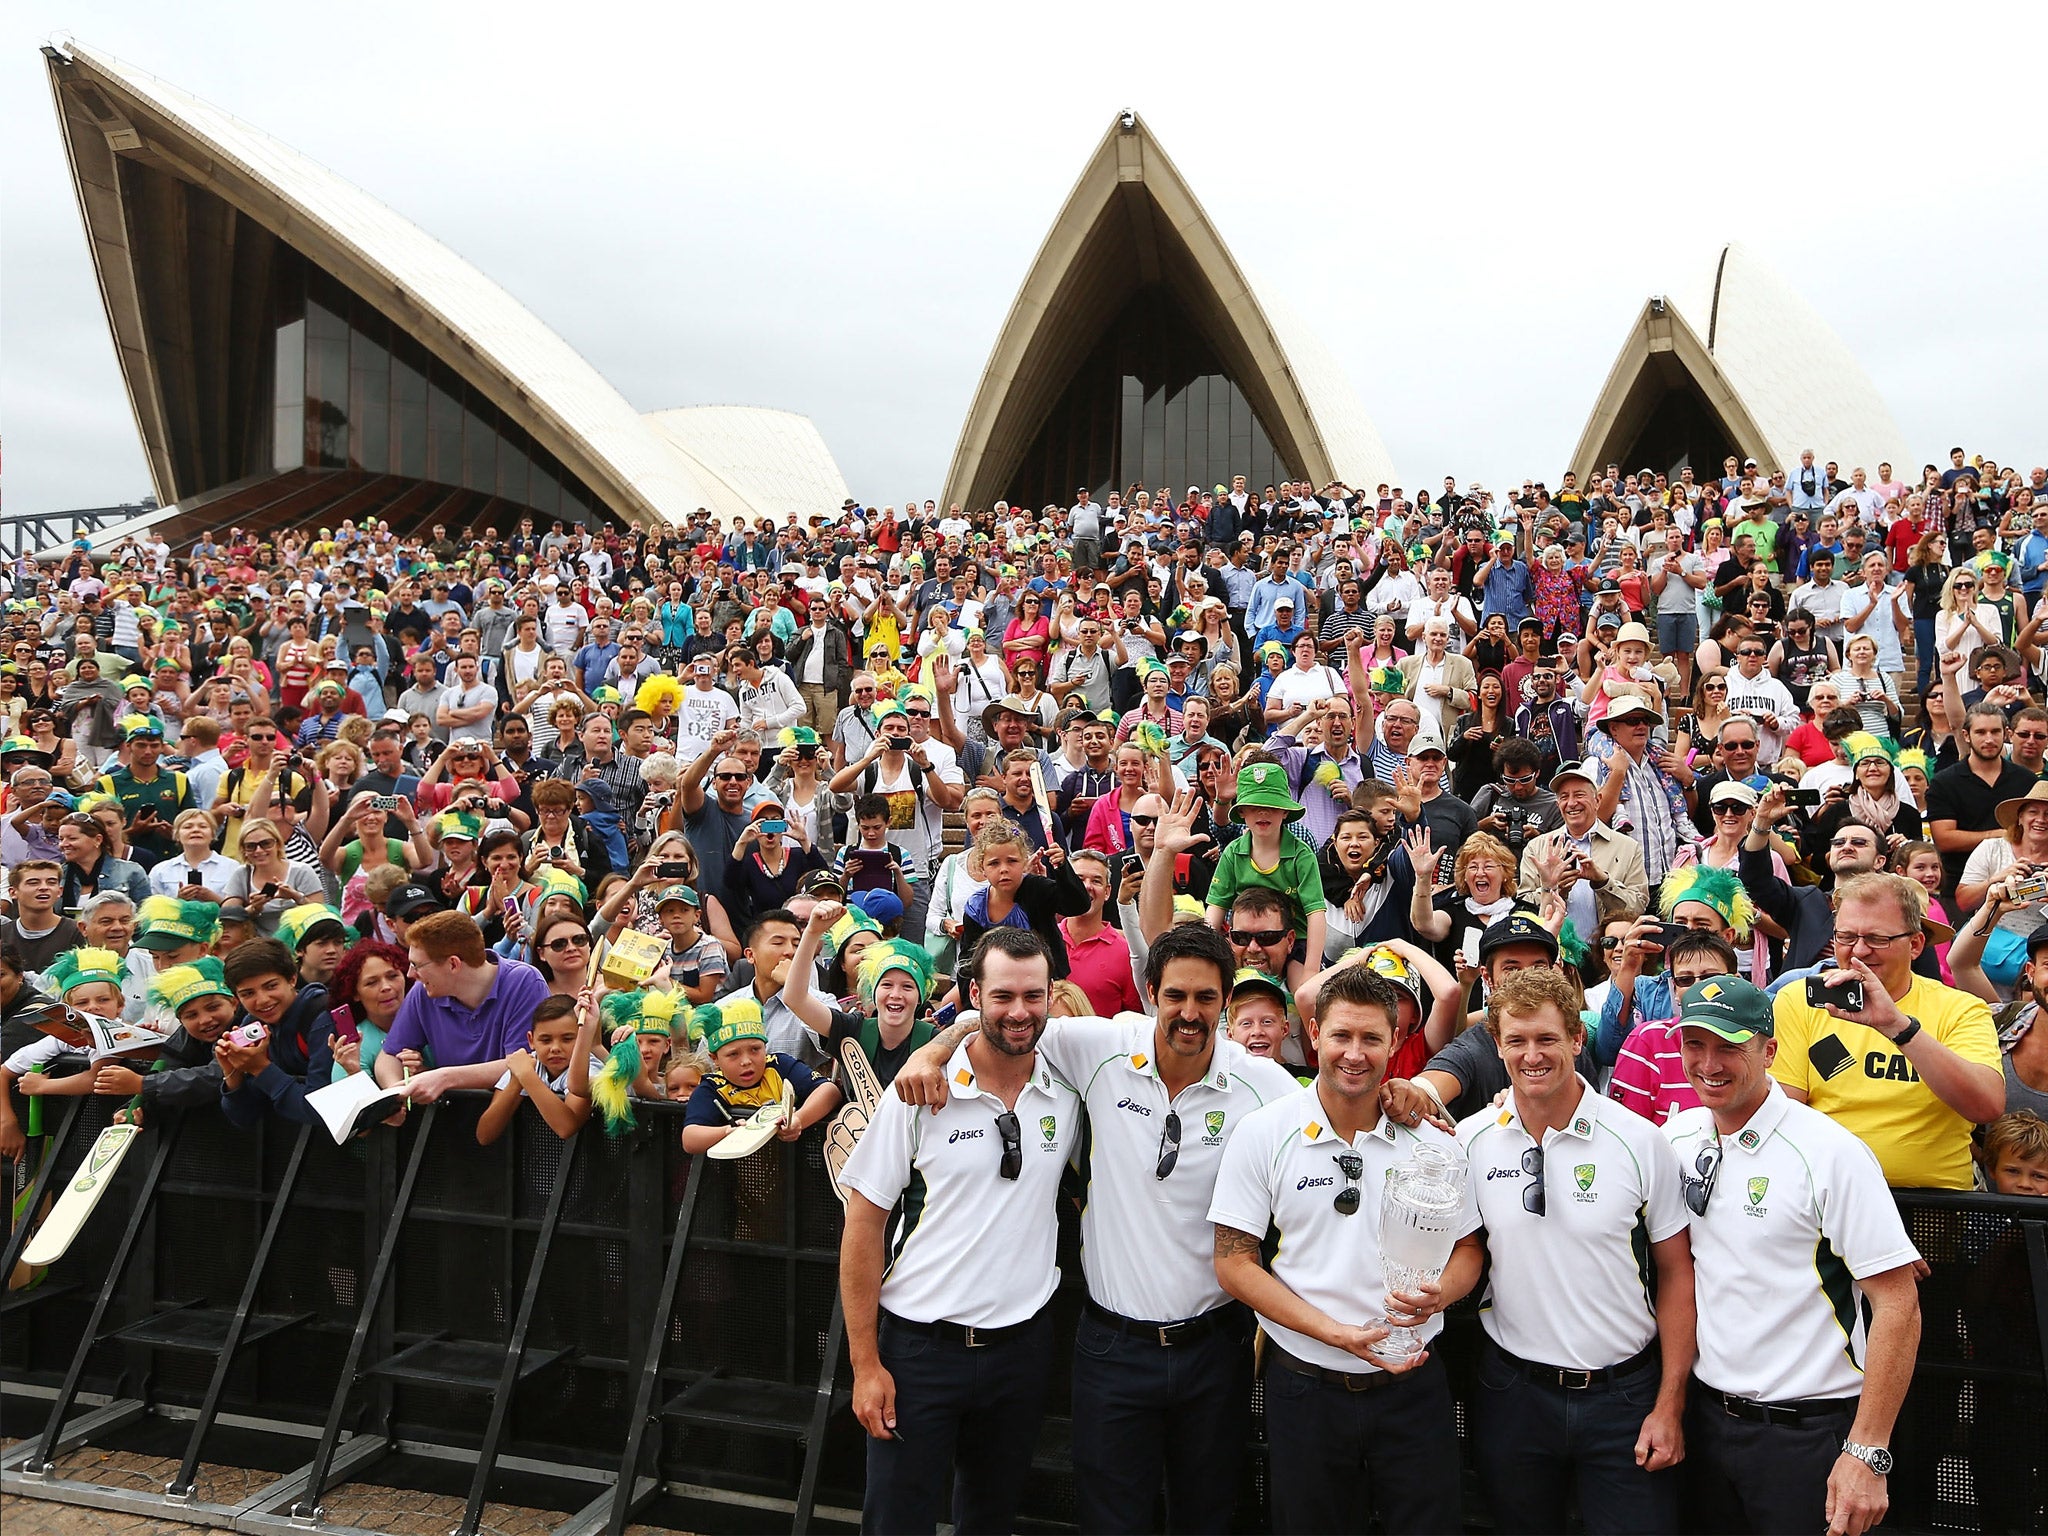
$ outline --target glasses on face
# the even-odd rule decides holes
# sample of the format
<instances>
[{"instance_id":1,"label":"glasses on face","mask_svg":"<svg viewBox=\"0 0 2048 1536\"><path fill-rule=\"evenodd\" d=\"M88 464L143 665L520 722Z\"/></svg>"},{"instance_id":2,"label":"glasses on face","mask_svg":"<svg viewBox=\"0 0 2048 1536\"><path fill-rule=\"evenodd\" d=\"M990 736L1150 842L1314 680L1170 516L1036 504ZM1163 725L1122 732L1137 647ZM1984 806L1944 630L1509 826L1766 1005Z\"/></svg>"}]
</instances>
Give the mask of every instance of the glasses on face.
<instances>
[{"instance_id":1,"label":"glasses on face","mask_svg":"<svg viewBox=\"0 0 2048 1536\"><path fill-rule=\"evenodd\" d=\"M1702 685L1704 691L1725 693L1727 690L1727 684L1720 682L1709 682Z\"/></svg>"},{"instance_id":2,"label":"glasses on face","mask_svg":"<svg viewBox=\"0 0 2048 1536\"><path fill-rule=\"evenodd\" d=\"M1334 1196L1333 1205L1339 1214L1347 1217L1357 1213L1361 1205L1361 1192L1358 1185L1364 1171L1364 1158L1356 1152L1333 1154L1333 1159L1347 1183Z\"/></svg>"},{"instance_id":3,"label":"glasses on face","mask_svg":"<svg viewBox=\"0 0 2048 1536\"><path fill-rule=\"evenodd\" d=\"M1164 1180L1174 1171L1180 1154L1181 1124L1177 1111L1169 1111L1165 1119L1155 1170L1155 1179Z\"/></svg>"},{"instance_id":4,"label":"glasses on face","mask_svg":"<svg viewBox=\"0 0 2048 1536\"><path fill-rule=\"evenodd\" d=\"M1538 775L1532 771L1518 774L1508 774L1502 776L1503 782L1510 785L1523 785L1536 782Z\"/></svg>"},{"instance_id":5,"label":"glasses on face","mask_svg":"<svg viewBox=\"0 0 2048 1536\"><path fill-rule=\"evenodd\" d=\"M1544 1182L1544 1150L1539 1146L1532 1146L1524 1150L1521 1159L1521 1169L1528 1178L1521 1191L1521 1201L1524 1211L1542 1218L1547 1212L1547 1191Z\"/></svg>"},{"instance_id":6,"label":"glasses on face","mask_svg":"<svg viewBox=\"0 0 2048 1536\"><path fill-rule=\"evenodd\" d=\"M1740 816L1750 808L1730 801L1713 805L1713 815L1718 816Z\"/></svg>"},{"instance_id":7,"label":"glasses on face","mask_svg":"<svg viewBox=\"0 0 2048 1536\"><path fill-rule=\"evenodd\" d=\"M588 935L578 933L550 939L543 947L548 953L565 953L573 949L587 949L591 947L591 941Z\"/></svg>"},{"instance_id":8,"label":"glasses on face","mask_svg":"<svg viewBox=\"0 0 2048 1536\"><path fill-rule=\"evenodd\" d=\"M905 710L906 719L932 719L932 710Z\"/></svg>"},{"instance_id":9,"label":"glasses on face","mask_svg":"<svg viewBox=\"0 0 2048 1536\"><path fill-rule=\"evenodd\" d=\"M263 853L276 848L280 845L273 840L251 841L244 839L241 844L242 850L247 853Z\"/></svg>"},{"instance_id":10,"label":"glasses on face","mask_svg":"<svg viewBox=\"0 0 2048 1536\"><path fill-rule=\"evenodd\" d=\"M715 779L722 782L738 782L747 780L752 776L744 771L728 772L722 771L714 774Z\"/></svg>"},{"instance_id":11,"label":"glasses on face","mask_svg":"<svg viewBox=\"0 0 2048 1536\"><path fill-rule=\"evenodd\" d=\"M1014 1182L1020 1177L1022 1162L1022 1147L1020 1126L1016 1113L1006 1111L996 1116L995 1124L1001 1144L1000 1178Z\"/></svg>"},{"instance_id":12,"label":"glasses on face","mask_svg":"<svg viewBox=\"0 0 2048 1536\"><path fill-rule=\"evenodd\" d=\"M1695 1215L1704 1216L1724 1154L1718 1140L1702 1147L1696 1157L1693 1174L1682 1174L1682 1191L1687 1208Z\"/></svg>"},{"instance_id":13,"label":"glasses on face","mask_svg":"<svg viewBox=\"0 0 2048 1536\"><path fill-rule=\"evenodd\" d=\"M1910 936L1910 931L1887 935L1837 932L1833 935L1832 944L1836 950L1852 952L1860 946L1875 951Z\"/></svg>"},{"instance_id":14,"label":"glasses on face","mask_svg":"<svg viewBox=\"0 0 2048 1536\"><path fill-rule=\"evenodd\" d=\"M1287 930L1283 929L1243 930L1231 929L1228 935L1230 942L1239 947L1247 947L1258 946L1263 947L1276 945L1285 937Z\"/></svg>"},{"instance_id":15,"label":"glasses on face","mask_svg":"<svg viewBox=\"0 0 2048 1536\"><path fill-rule=\"evenodd\" d=\"M1129 816L1131 824L1135 827L1148 827L1155 826L1158 820L1157 815L1142 815L1134 813Z\"/></svg>"},{"instance_id":16,"label":"glasses on face","mask_svg":"<svg viewBox=\"0 0 2048 1536\"><path fill-rule=\"evenodd\" d=\"M1752 648L1743 648L1736 653L1742 658L1763 658L1768 654L1764 649Z\"/></svg>"}]
</instances>

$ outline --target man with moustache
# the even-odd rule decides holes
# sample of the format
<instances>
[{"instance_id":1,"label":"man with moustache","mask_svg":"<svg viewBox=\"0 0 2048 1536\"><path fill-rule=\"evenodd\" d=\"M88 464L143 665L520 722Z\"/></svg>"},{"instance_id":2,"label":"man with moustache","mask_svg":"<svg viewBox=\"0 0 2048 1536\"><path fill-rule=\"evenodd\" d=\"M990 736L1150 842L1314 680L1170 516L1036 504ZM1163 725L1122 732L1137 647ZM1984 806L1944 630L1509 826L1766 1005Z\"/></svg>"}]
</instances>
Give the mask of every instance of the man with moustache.
<instances>
[{"instance_id":1,"label":"man with moustache","mask_svg":"<svg viewBox=\"0 0 2048 1536\"><path fill-rule=\"evenodd\" d=\"M848 1199L839 1265L856 1416L869 1435L863 1529L891 1533L934 1532L951 1482L951 1524L960 1532L1011 1532L1042 1415L1052 1353L1051 1299L1058 1284L1056 1203L1062 1168L1082 1137L1080 1098L1037 1052L1051 1002L1051 954L1043 939L1029 930L997 926L982 938L968 992L980 1026L946 1061L947 1103L935 1111L887 1096L840 1174ZM891 1256L885 1249L890 1213L900 1202L904 1211Z\"/></svg>"},{"instance_id":2,"label":"man with moustache","mask_svg":"<svg viewBox=\"0 0 2048 1536\"><path fill-rule=\"evenodd\" d=\"M1087 1202L1082 1211L1082 1257L1089 1295L1076 1335L1072 1375L1076 1525L1087 1532L1150 1532L1163 1480L1169 1530L1222 1533L1231 1526L1248 1423L1251 1379L1250 1320L1217 1283L1208 1211L1227 1140L1253 1111L1295 1091L1296 1081L1277 1063L1252 1056L1217 1031L1238 966L1224 935L1202 924L1184 924L1161 935L1146 957L1146 979L1158 1016L1051 1020L1040 1042L1040 1053L1060 1078L1082 1085L1091 1129ZM957 1023L922 1050L896 1079L897 1094L917 1104L946 1103L949 1059L968 1026Z\"/></svg>"}]
</instances>

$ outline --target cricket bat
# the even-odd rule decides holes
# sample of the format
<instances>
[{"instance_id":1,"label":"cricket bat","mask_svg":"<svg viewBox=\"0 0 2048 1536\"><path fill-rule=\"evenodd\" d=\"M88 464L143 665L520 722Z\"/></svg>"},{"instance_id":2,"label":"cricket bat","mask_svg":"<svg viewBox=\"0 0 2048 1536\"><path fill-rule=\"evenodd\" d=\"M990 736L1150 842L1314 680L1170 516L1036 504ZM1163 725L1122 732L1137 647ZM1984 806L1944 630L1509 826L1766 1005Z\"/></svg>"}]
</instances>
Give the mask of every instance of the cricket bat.
<instances>
[{"instance_id":1,"label":"cricket bat","mask_svg":"<svg viewBox=\"0 0 2048 1536\"><path fill-rule=\"evenodd\" d=\"M826 1168L835 1193L845 1206L849 1196L839 1181L840 1172L871 1120L883 1097L884 1087L864 1051L857 1041L849 1039L841 1043L840 1050L848 1098L827 1124L823 1147Z\"/></svg>"},{"instance_id":2,"label":"cricket bat","mask_svg":"<svg viewBox=\"0 0 2048 1536\"><path fill-rule=\"evenodd\" d=\"M1041 765L1034 761L1029 770L1030 782L1034 803L1038 811L1048 845L1060 842L1050 809L1051 802L1047 790Z\"/></svg>"},{"instance_id":3,"label":"cricket bat","mask_svg":"<svg viewBox=\"0 0 2048 1536\"><path fill-rule=\"evenodd\" d=\"M101 1132L46 1220L22 1253L22 1263L33 1266L48 1266L63 1257L111 1183L142 1128L132 1125L114 1125Z\"/></svg>"}]
</instances>

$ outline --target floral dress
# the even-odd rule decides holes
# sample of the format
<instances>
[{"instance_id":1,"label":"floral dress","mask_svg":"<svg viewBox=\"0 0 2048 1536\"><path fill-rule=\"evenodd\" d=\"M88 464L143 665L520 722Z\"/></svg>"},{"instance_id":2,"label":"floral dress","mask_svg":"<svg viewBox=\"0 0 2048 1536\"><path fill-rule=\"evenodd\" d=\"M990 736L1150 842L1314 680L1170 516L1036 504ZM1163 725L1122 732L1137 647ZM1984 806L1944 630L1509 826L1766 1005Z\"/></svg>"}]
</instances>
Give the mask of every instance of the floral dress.
<instances>
[{"instance_id":1,"label":"floral dress","mask_svg":"<svg viewBox=\"0 0 2048 1536\"><path fill-rule=\"evenodd\" d=\"M1582 581L1578 572L1570 568L1554 571L1547 568L1538 568L1532 572L1533 597L1532 612L1543 624L1546 645L1554 645L1559 632L1576 633L1579 625Z\"/></svg>"}]
</instances>

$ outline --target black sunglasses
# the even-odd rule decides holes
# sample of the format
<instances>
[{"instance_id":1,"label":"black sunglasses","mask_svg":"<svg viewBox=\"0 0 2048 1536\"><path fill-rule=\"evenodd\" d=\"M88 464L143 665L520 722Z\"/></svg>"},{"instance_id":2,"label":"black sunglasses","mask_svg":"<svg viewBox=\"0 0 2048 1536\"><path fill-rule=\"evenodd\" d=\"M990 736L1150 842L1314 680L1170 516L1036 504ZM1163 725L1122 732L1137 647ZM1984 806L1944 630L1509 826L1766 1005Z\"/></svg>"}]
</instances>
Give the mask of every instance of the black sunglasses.
<instances>
[{"instance_id":1,"label":"black sunglasses","mask_svg":"<svg viewBox=\"0 0 2048 1536\"><path fill-rule=\"evenodd\" d=\"M1696 1215L1704 1215L1714 1187L1723 1155L1723 1150L1718 1140L1702 1147L1696 1157L1693 1175L1682 1175L1682 1189L1686 1206Z\"/></svg>"},{"instance_id":2,"label":"black sunglasses","mask_svg":"<svg viewBox=\"0 0 2048 1536\"><path fill-rule=\"evenodd\" d=\"M1521 1197L1524 1210L1539 1217L1545 1216L1547 1208L1547 1191L1543 1181L1544 1167L1544 1152L1540 1146L1532 1146L1524 1150L1521 1160L1521 1168L1530 1181L1522 1188Z\"/></svg>"},{"instance_id":3,"label":"black sunglasses","mask_svg":"<svg viewBox=\"0 0 2048 1536\"><path fill-rule=\"evenodd\" d=\"M753 777L749 773L742 771L740 772L718 772L713 776L720 781L743 781Z\"/></svg>"},{"instance_id":4,"label":"black sunglasses","mask_svg":"<svg viewBox=\"0 0 2048 1536\"><path fill-rule=\"evenodd\" d=\"M1269 946L1279 943L1287 934L1287 928L1262 930L1230 930L1229 935L1230 942L1241 947L1256 945Z\"/></svg>"},{"instance_id":5,"label":"black sunglasses","mask_svg":"<svg viewBox=\"0 0 2048 1536\"><path fill-rule=\"evenodd\" d=\"M999 1173L1001 1178L1014 1182L1020 1177L1022 1162L1021 1126L1015 1113L1006 1111L996 1117L995 1124L1002 1146Z\"/></svg>"},{"instance_id":6,"label":"black sunglasses","mask_svg":"<svg viewBox=\"0 0 2048 1536\"><path fill-rule=\"evenodd\" d=\"M1141 815L1134 813L1129 816L1131 824L1135 827L1155 826L1159 818L1155 815Z\"/></svg>"},{"instance_id":7,"label":"black sunglasses","mask_svg":"<svg viewBox=\"0 0 2048 1536\"><path fill-rule=\"evenodd\" d=\"M1361 1204L1361 1193L1358 1185L1364 1171L1364 1159L1356 1152L1333 1154L1333 1159L1347 1183L1334 1197L1333 1204L1338 1213L1347 1217L1357 1213Z\"/></svg>"},{"instance_id":8,"label":"black sunglasses","mask_svg":"<svg viewBox=\"0 0 2048 1536\"><path fill-rule=\"evenodd\" d=\"M1155 1179L1164 1180L1174 1171L1180 1154L1181 1122L1177 1111L1169 1111L1165 1119L1155 1171Z\"/></svg>"},{"instance_id":9,"label":"black sunglasses","mask_svg":"<svg viewBox=\"0 0 2048 1536\"><path fill-rule=\"evenodd\" d=\"M542 948L551 953L561 953L578 948L586 949L591 947L591 940L587 935L574 934L549 940Z\"/></svg>"}]
</instances>

